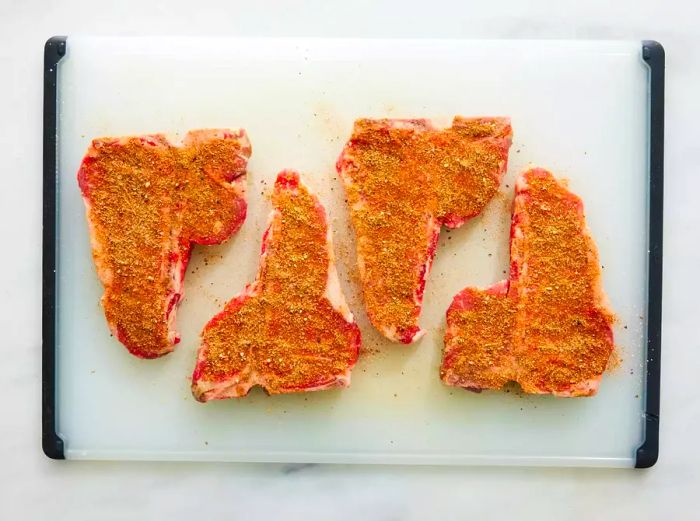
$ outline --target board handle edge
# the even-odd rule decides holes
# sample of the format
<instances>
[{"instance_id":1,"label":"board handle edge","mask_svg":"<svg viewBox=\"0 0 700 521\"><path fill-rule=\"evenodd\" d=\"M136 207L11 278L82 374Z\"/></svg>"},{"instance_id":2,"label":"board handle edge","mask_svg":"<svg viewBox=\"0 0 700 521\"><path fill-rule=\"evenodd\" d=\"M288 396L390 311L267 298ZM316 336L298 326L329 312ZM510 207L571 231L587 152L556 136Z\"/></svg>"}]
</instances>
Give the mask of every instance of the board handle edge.
<instances>
[{"instance_id":1,"label":"board handle edge","mask_svg":"<svg viewBox=\"0 0 700 521\"><path fill-rule=\"evenodd\" d=\"M64 442L56 430L56 332L55 327L56 309L55 305L56 287L56 209L57 139L57 64L66 53L67 36L53 36L46 41L44 47L44 90L43 123L43 193L42 268L42 448L45 455L52 459L65 459Z\"/></svg>"},{"instance_id":2,"label":"board handle edge","mask_svg":"<svg viewBox=\"0 0 700 521\"><path fill-rule=\"evenodd\" d=\"M644 440L636 451L635 468L649 468L656 464L659 454L660 386L660 372L662 307L663 211L664 145L665 51L661 43L654 40L643 40L642 45L642 58L649 69L649 85L648 108L649 112L648 135L649 216L649 235L647 309L647 340L644 427Z\"/></svg>"}]
</instances>

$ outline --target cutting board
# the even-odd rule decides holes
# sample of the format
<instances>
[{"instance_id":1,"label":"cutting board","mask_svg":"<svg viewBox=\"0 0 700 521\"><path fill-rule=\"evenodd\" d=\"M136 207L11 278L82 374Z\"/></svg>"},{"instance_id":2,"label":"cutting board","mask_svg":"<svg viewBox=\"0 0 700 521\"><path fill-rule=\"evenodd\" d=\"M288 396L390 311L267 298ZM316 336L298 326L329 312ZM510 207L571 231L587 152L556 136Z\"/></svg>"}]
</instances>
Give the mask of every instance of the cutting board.
<instances>
[{"instance_id":1,"label":"cutting board","mask_svg":"<svg viewBox=\"0 0 700 521\"><path fill-rule=\"evenodd\" d=\"M659 223L660 171L650 143L658 145L658 101L650 90L650 60L664 59L659 45L636 42L488 41L273 39L102 38L74 36L48 41L46 79L44 355L44 451L56 458L313 462L647 466L655 460L658 428L658 363L647 349L658 349L660 301L660 260L649 253L660 246L660 229L650 231L650 220ZM176 317L182 340L173 353L151 362L132 357L109 333L99 302L102 290L92 262L84 209L75 176L92 138L163 132L177 143L188 129L245 127L253 146L248 176L248 218L239 233L222 246L195 247L185 281L185 298ZM511 202L515 175L529 164L541 165L570 180L570 188L584 199L588 223L600 250L604 286L616 315L616 355L596 397L572 399L525 395L516 388L478 394L442 385L438 377L446 310L453 296L466 286L488 286L506 276ZM391 344L368 324L358 285L353 238L342 188L333 166L358 117L427 118L446 126L455 115L511 116L514 134L507 173L500 192L481 215L451 233L443 232L427 286L421 323L429 333L416 345ZM262 233L271 207L268 195L278 170L297 168L329 212L342 287L363 333L363 349L349 389L269 397L257 388L245 398L202 404L191 398L190 381L201 327L256 275Z\"/></svg>"}]
</instances>

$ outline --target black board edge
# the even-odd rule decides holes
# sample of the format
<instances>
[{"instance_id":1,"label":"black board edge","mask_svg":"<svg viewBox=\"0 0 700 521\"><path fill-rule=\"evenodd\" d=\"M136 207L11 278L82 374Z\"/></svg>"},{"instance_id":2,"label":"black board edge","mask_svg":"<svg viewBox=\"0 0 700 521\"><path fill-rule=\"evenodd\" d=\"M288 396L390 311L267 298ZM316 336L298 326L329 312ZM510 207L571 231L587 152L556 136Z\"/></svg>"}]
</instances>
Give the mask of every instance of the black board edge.
<instances>
[{"instance_id":1,"label":"black board edge","mask_svg":"<svg viewBox=\"0 0 700 521\"><path fill-rule=\"evenodd\" d=\"M650 188L649 193L649 242L648 265L647 344L645 407L644 417L645 423L644 440L636 452L635 468L650 468L657 462L659 453L660 385L660 366L662 314L663 202L664 152L664 110L665 52L663 46L658 42L646 39L642 44L642 57L649 68L650 79L649 92L649 155L648 159Z\"/></svg>"},{"instance_id":2,"label":"black board edge","mask_svg":"<svg viewBox=\"0 0 700 521\"><path fill-rule=\"evenodd\" d=\"M63 36L54 36L46 41L44 48L44 95L43 118L43 209L42 286L42 446L44 454L52 459L65 459L63 439L56 432L56 335L55 321L56 273L56 200L57 138L57 64L65 54L67 37Z\"/></svg>"}]
</instances>

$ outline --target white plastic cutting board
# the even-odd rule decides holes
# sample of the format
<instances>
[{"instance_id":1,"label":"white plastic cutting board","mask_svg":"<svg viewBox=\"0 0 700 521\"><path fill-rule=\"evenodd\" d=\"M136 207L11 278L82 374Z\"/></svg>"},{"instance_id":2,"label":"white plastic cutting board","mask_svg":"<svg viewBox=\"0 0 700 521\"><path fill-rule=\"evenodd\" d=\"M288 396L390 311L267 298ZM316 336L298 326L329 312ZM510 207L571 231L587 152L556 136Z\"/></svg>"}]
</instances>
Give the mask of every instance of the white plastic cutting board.
<instances>
[{"instance_id":1,"label":"white plastic cutting board","mask_svg":"<svg viewBox=\"0 0 700 521\"><path fill-rule=\"evenodd\" d=\"M631 466L644 434L642 420L646 293L647 213L647 75L639 42L510 42L363 40L132 39L68 37L66 56L59 62L57 382L57 430L64 440L66 457L80 459L171 459L321 462L541 464ZM605 288L619 319L614 331L623 363L605 376L596 398L568 399L524 395L514 390L476 394L442 385L438 377L445 312L454 294L466 286L487 286L504 277L508 262L508 231L514 175L532 161L570 179L570 187L585 200L588 222L600 249ZM102 291L93 267L76 171L92 137L165 132L175 141L191 128L245 127L254 146L249 168L249 216L239 234L223 246L196 248L186 277L185 298L177 317L182 340L174 353L154 361L137 360L110 336L98 301ZM443 233L427 288L422 323L430 333L415 346L386 343L368 324L358 292L352 236L334 163L357 117L426 117L446 126L454 115L511 116L514 132L508 171L501 193L480 216L453 233ZM255 276L262 232L270 207L268 194L276 173L283 168L297 168L319 195L331 215L338 266L348 300L362 328L364 348L349 389L271 397L256 389L244 398L200 405L188 391L200 329Z\"/></svg>"}]
</instances>

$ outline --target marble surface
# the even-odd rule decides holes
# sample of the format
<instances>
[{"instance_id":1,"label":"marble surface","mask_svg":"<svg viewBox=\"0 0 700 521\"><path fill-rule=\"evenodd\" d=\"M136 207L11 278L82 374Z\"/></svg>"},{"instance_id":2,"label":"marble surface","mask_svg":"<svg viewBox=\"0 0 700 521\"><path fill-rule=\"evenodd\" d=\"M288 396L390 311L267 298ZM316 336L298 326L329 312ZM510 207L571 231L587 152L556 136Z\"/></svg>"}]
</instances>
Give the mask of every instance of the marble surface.
<instances>
[{"instance_id":1,"label":"marble surface","mask_svg":"<svg viewBox=\"0 0 700 521\"><path fill-rule=\"evenodd\" d=\"M0 175L0 231L5 240L0 268L1 381L0 408L0 519L190 519L196 516L217 519L355 520L490 519L695 519L699 516L693 494L700 490L700 392L693 380L700 367L700 337L696 331L697 316L695 271L700 262L700 248L696 239L700 222L694 197L700 186L694 154L700 153L695 122L700 114L700 44L697 26L700 10L696 2L612 1L534 3L504 0L487 12L485 3L470 7L464 2L384 2L380 8L368 0L337 2L324 1L267 3L220 1L198 4L182 1L123 2L113 6L84 1L42 2L0 1L2 81L0 85L0 153L4 163ZM663 42L667 53L665 261L661 433L661 457L656 467L646 471L585 469L471 468L217 464L56 462L46 459L40 451L41 163L42 48L45 39L54 34L73 34L81 32L116 34L224 34L277 36L403 36L495 38L653 38Z\"/></svg>"}]
</instances>

